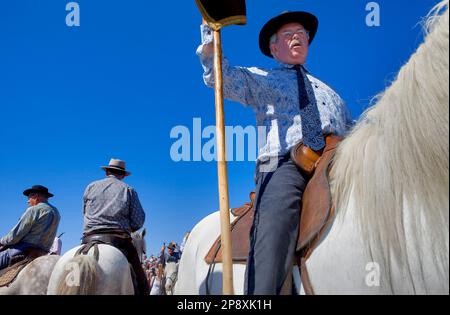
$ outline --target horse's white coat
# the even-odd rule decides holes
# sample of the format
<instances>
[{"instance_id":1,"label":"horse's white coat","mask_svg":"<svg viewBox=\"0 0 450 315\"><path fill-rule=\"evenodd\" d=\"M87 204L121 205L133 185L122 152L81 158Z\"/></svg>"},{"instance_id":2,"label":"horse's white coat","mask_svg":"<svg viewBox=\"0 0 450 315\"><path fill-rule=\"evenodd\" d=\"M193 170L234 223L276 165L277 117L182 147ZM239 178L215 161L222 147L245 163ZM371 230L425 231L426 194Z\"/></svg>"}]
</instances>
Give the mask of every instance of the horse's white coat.
<instances>
[{"instance_id":1,"label":"horse's white coat","mask_svg":"<svg viewBox=\"0 0 450 315\"><path fill-rule=\"evenodd\" d=\"M181 295L207 295L206 284L206 280L208 272L210 266L204 260L209 250L217 238L220 234L220 212L215 212L205 218L201 221L193 228L187 241L180 262L178 272L178 279L175 286L174 294ZM214 295L218 295L222 294L222 264L219 263L214 265L208 281L209 285L209 294ZM244 278L246 265L240 264L233 264L233 279L234 293L241 296L244 292ZM294 276L298 289L300 283L298 269L294 267ZM236 219L230 212L230 222Z\"/></svg>"},{"instance_id":2,"label":"horse's white coat","mask_svg":"<svg viewBox=\"0 0 450 315\"><path fill-rule=\"evenodd\" d=\"M179 261L178 263L172 262L168 262L170 263L166 263L166 265L164 269L164 276L166 280L165 287L166 293L167 295L171 295L173 294L174 286L177 280L178 274Z\"/></svg>"},{"instance_id":3,"label":"horse's white coat","mask_svg":"<svg viewBox=\"0 0 450 315\"><path fill-rule=\"evenodd\" d=\"M50 276L56 263L57 263L61 256L53 255L46 255L48 256L39 257L23 269L19 274L14 282L9 286L0 288L0 295L46 295L50 277Z\"/></svg>"},{"instance_id":4,"label":"horse's white coat","mask_svg":"<svg viewBox=\"0 0 450 315\"><path fill-rule=\"evenodd\" d=\"M88 294L99 295L134 295L134 290L130 268L128 261L121 251L112 246L106 245L98 245L99 257L98 263L93 259L94 253L94 247L88 253L89 257L83 256L76 257L75 259L82 259L82 263L73 263L73 259L75 254L80 247L75 248L63 255L56 265L50 279L47 294L52 295L59 294L58 286L65 273L70 272L66 276L66 283L69 287L73 286L77 287L77 280L83 281L86 277L84 276L91 270L96 270L95 278L96 282L95 288L90 288ZM143 258L143 253L145 250L145 241L144 237L147 231L143 230L142 233L132 233L133 243L137 250L139 257Z\"/></svg>"},{"instance_id":5,"label":"horse's white coat","mask_svg":"<svg viewBox=\"0 0 450 315\"><path fill-rule=\"evenodd\" d=\"M130 295L134 294L134 291L128 262L124 255L117 249L111 246L105 245L99 245L99 255L97 279L97 285L95 291L95 295L118 295L116 294ZM70 271L72 276L78 277L77 276L78 271L76 265L68 264L80 247L76 247L65 254L56 265L52 274L48 288L48 295L56 295L59 281L65 271ZM93 257L94 250L90 249L89 256ZM76 280L76 278L70 278L69 281Z\"/></svg>"}]
</instances>

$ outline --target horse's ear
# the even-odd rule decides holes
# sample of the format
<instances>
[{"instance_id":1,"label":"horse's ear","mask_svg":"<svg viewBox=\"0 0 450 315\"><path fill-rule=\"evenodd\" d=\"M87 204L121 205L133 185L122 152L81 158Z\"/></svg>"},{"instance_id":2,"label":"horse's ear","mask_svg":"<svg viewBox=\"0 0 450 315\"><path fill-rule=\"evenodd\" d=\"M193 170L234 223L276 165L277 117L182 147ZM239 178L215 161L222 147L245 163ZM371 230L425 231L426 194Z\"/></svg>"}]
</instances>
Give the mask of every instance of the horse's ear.
<instances>
[{"instance_id":1,"label":"horse's ear","mask_svg":"<svg viewBox=\"0 0 450 315\"><path fill-rule=\"evenodd\" d=\"M141 234L142 238L144 238L146 234L146 228L144 228Z\"/></svg>"}]
</instances>

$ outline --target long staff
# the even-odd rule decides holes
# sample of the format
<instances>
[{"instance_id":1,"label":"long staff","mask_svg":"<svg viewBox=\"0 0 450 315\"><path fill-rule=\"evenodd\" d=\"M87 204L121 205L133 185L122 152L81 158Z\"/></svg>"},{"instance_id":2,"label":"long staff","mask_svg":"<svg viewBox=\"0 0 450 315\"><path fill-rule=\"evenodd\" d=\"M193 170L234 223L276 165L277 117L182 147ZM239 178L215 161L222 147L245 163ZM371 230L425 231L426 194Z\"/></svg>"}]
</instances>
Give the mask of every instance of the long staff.
<instances>
[{"instance_id":1,"label":"long staff","mask_svg":"<svg viewBox=\"0 0 450 315\"><path fill-rule=\"evenodd\" d=\"M229 207L228 177L227 172L226 149L225 129L224 108L223 88L222 55L221 31L214 31L214 64L215 86L216 118L216 132L218 155L218 173L220 214L221 228L221 241L223 265L223 295L234 295L233 282L232 255L231 234L231 229Z\"/></svg>"},{"instance_id":2,"label":"long staff","mask_svg":"<svg viewBox=\"0 0 450 315\"><path fill-rule=\"evenodd\" d=\"M233 284L231 229L229 207L228 176L227 172L225 130L224 111L222 57L221 28L230 25L246 25L246 7L245 0L195 0L204 20L214 32L214 65L215 87L216 117L216 133L217 143L218 165L219 198L220 208L221 234L221 239L223 266L223 295L234 295Z\"/></svg>"}]
</instances>

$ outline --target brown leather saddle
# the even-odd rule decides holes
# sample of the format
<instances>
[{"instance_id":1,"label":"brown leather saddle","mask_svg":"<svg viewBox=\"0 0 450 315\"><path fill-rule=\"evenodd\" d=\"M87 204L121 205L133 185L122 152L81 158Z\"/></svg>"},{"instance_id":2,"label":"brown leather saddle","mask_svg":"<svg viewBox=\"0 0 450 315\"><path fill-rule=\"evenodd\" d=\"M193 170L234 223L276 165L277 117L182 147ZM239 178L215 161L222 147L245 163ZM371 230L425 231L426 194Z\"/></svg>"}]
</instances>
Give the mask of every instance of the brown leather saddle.
<instances>
[{"instance_id":1,"label":"brown leather saddle","mask_svg":"<svg viewBox=\"0 0 450 315\"><path fill-rule=\"evenodd\" d=\"M250 230L253 223L254 213L253 203L254 205L255 192L250 192L250 201L239 208L235 208L231 210L232 214L237 217L231 225L231 231L232 257L234 263L246 264L250 245L249 234L250 236ZM204 260L209 264L218 263L222 263L222 256L221 237L219 236L212 246Z\"/></svg>"},{"instance_id":2,"label":"brown leather saddle","mask_svg":"<svg viewBox=\"0 0 450 315\"><path fill-rule=\"evenodd\" d=\"M127 242L131 242L131 236L128 234L120 230L97 230L89 234L84 235L82 239L82 245L78 251L76 252L75 256L81 255L87 255L90 250L94 247L94 258L98 261L99 258L98 245L102 244L111 246L115 247L119 249Z\"/></svg>"},{"instance_id":3,"label":"brown leather saddle","mask_svg":"<svg viewBox=\"0 0 450 315\"><path fill-rule=\"evenodd\" d=\"M296 250L296 260L294 263L301 267L302 282L305 288L306 294L313 294L309 281L305 262L309 258L323 236L324 233L333 221L334 213L328 176L333 158L337 147L342 138L333 136L327 138L325 149L317 164L316 169L303 194L299 233ZM231 225L232 251L233 263L240 264L246 264L250 246L249 234L253 223L254 213L254 193L250 193L250 197L251 201L239 208L230 210L237 217ZM205 258L206 264L222 263L221 237L219 236L210 249Z\"/></svg>"},{"instance_id":4,"label":"brown leather saddle","mask_svg":"<svg viewBox=\"0 0 450 315\"><path fill-rule=\"evenodd\" d=\"M19 255L15 256L11 259L10 265L6 268L0 271L0 287L10 286L16 279L20 272L27 266L36 259L47 254L47 252L36 248L30 248L25 251L23 255Z\"/></svg>"}]
</instances>

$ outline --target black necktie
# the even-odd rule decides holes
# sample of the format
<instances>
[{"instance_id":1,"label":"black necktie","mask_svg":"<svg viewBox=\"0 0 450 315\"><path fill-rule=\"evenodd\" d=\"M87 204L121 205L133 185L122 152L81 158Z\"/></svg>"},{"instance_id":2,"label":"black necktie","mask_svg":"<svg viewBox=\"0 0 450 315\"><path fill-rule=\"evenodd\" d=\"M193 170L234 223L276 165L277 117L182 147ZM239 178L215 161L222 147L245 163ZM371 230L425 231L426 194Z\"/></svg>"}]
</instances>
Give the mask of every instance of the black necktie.
<instances>
[{"instance_id":1,"label":"black necktie","mask_svg":"<svg viewBox=\"0 0 450 315\"><path fill-rule=\"evenodd\" d=\"M325 143L322 128L319 111L313 89L311 83L307 77L305 69L300 64L293 67L297 73L299 96L299 104L301 117L303 140L303 144L316 151L319 151L325 147Z\"/></svg>"}]
</instances>

